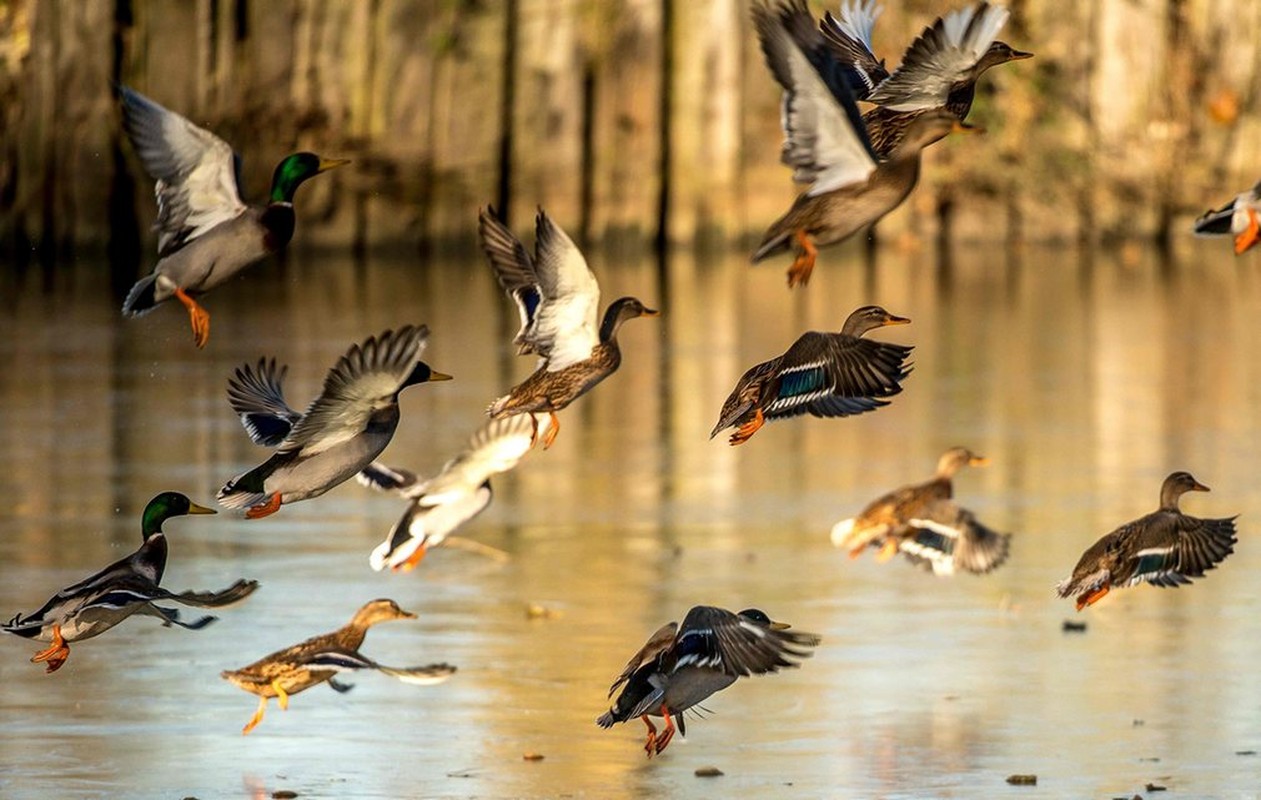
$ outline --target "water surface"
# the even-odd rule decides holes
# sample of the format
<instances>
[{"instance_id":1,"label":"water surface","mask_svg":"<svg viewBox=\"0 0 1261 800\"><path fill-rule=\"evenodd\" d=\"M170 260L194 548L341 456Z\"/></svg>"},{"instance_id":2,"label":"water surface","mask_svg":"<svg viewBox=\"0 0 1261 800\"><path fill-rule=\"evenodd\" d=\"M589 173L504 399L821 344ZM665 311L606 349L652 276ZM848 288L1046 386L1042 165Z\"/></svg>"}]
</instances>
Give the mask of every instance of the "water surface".
<instances>
[{"instance_id":1,"label":"water surface","mask_svg":"<svg viewBox=\"0 0 1261 800\"><path fill-rule=\"evenodd\" d=\"M1177 262L1046 249L1007 257L989 249L960 249L946 264L923 252L885 252L873 269L851 248L826 253L807 292L786 292L781 268L748 269L743 253L674 257L664 280L652 259L592 257L607 299L634 293L666 314L624 326L622 371L564 413L558 442L497 482L496 503L463 533L512 554L506 564L454 549L437 550L410 576L373 574L366 558L402 509L399 501L351 484L255 523L228 514L171 521L167 588L221 588L240 576L260 579L263 588L201 632L165 629L143 617L73 648L69 664L54 676L29 663L30 642L2 639L0 794L6 797L265 797L282 788L310 797L1131 797L1152 782L1189 797L1256 797L1261 749L1258 551L1252 544L1261 512L1256 466L1261 443L1261 277L1256 259L1233 259L1221 242L1198 242ZM351 259L295 253L286 264L265 264L205 299L213 318L209 348L194 350L182 308L168 307L137 321L120 319L102 262L65 263L53 273L0 276L0 496L0 610L23 611L138 545L138 515L152 495L172 488L207 504L225 479L262 460L225 403L224 382L233 365L272 354L289 364L288 396L300 408L351 341L412 321L432 327L426 361L457 380L406 391L401 428L383 460L424 473L436 470L483 420L482 408L533 366L507 345L517 322L480 257ZM651 763L642 754L642 724L598 730L606 687L648 635L696 603L759 608L825 638L801 670L743 681L705 703L712 713ZM874 301L915 321L874 335L917 347L906 391L880 412L846 420L801 419L769 425L739 449L707 438L722 400L745 367L780 352L804 329L837 329L852 307ZM929 476L940 451L961 443L992 458L992 466L960 475L956 494L991 526L1015 532L1011 561L992 575L941 580L897 562L851 561L827 543L828 527L887 489ZM1187 468L1214 491L1185 498L1187 511L1207 516L1241 514L1238 552L1194 587L1120 590L1080 616L1050 591L1094 538L1154 507L1162 477ZM363 601L389 595L420 618L373 628L363 651L384 663L454 662L461 671L441 687L410 687L377 675L356 676L349 695L315 687L241 737L256 700L217 677L277 648L343 624ZM1037 788L1008 787L1011 773L1037 773ZM531 602L556 610L555 619L527 620ZM1063 619L1087 620L1086 634L1062 634ZM703 765L723 770L719 779L693 777Z\"/></svg>"}]
</instances>

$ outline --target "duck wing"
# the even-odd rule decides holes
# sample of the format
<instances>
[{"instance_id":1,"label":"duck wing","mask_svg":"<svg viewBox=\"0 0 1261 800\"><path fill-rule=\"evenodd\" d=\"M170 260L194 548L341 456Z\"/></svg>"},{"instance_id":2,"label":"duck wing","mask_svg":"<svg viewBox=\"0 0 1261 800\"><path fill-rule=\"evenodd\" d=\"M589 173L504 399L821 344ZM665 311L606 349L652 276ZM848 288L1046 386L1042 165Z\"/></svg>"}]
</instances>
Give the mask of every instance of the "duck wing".
<instances>
[{"instance_id":1,"label":"duck wing","mask_svg":"<svg viewBox=\"0 0 1261 800\"><path fill-rule=\"evenodd\" d=\"M158 214L155 226L158 232L159 256L166 256L220 224L240 216L247 209L240 196L238 171L239 159L228 143L130 88L123 86L119 88L122 101L123 126L146 170L154 180Z\"/></svg>"},{"instance_id":2,"label":"duck wing","mask_svg":"<svg viewBox=\"0 0 1261 800\"><path fill-rule=\"evenodd\" d=\"M610 687L609 694L610 698L620 686L628 681L640 670L645 667L656 667L660 658L668 652L674 645L679 626L675 621L663 626L654 633L645 644L627 663L624 669Z\"/></svg>"},{"instance_id":3,"label":"duck wing","mask_svg":"<svg viewBox=\"0 0 1261 800\"><path fill-rule=\"evenodd\" d=\"M445 464L440 473L417 487L412 495L420 499L422 505L439 505L452 498L465 495L483 484L492 476L513 469L531 448L535 435L536 419L530 414L518 414L491 420L479 428L470 439L465 450Z\"/></svg>"},{"instance_id":4,"label":"duck wing","mask_svg":"<svg viewBox=\"0 0 1261 800\"><path fill-rule=\"evenodd\" d=\"M682 623L675 647L676 659L672 671L688 666L715 670L726 674L740 677L777 671L781 668L798 666L793 659L809 657L809 649L821 641L817 635L775 629L744 618L724 609L698 605L690 610Z\"/></svg>"},{"instance_id":5,"label":"duck wing","mask_svg":"<svg viewBox=\"0 0 1261 800\"><path fill-rule=\"evenodd\" d=\"M783 356L778 380L767 384L768 396L763 403L764 413L772 419L808 413L822 417L846 416L866 412L887 404L883 399L901 392L900 382L909 374L911 367L905 361L913 348L843 334L808 332L796 341Z\"/></svg>"},{"instance_id":6,"label":"duck wing","mask_svg":"<svg viewBox=\"0 0 1261 800\"><path fill-rule=\"evenodd\" d=\"M282 383L287 371L287 366L278 364L275 359L260 358L256 366L245 364L237 368L228 382L228 398L233 411L238 414L245 429L254 443L275 448L289 435L293 426L303 415L288 406L283 394Z\"/></svg>"},{"instance_id":7,"label":"duck wing","mask_svg":"<svg viewBox=\"0 0 1261 800\"><path fill-rule=\"evenodd\" d=\"M877 161L856 103L844 80L828 85L811 61L807 50L813 51L813 45L803 46L799 39L822 43L822 36L814 26L814 21L803 0L783 0L777 7L755 4L752 13L767 65L783 90L781 121L785 136L780 161L794 169L793 177L796 182L812 184L807 194L816 195L865 181L875 169Z\"/></svg>"},{"instance_id":8,"label":"duck wing","mask_svg":"<svg viewBox=\"0 0 1261 800\"><path fill-rule=\"evenodd\" d=\"M395 331L388 330L351 347L327 375L321 394L311 404L278 448L281 454L301 449L310 454L317 453L358 436L364 431L374 412L394 402L397 394L414 369L427 341L428 327L407 325Z\"/></svg>"},{"instance_id":9,"label":"duck wing","mask_svg":"<svg viewBox=\"0 0 1261 800\"><path fill-rule=\"evenodd\" d=\"M600 290L596 279L581 252L570 238L541 208L536 217L536 268L542 300L530 338L534 351L546 360L548 371L558 371L588 359L599 342L598 321Z\"/></svg>"},{"instance_id":10,"label":"duck wing","mask_svg":"<svg viewBox=\"0 0 1261 800\"><path fill-rule=\"evenodd\" d=\"M1206 571L1213 568L1232 552L1236 541L1235 518L1217 519L1203 519L1180 513L1168 513L1145 528L1135 539L1136 547L1126 564L1127 584L1133 585L1143 581L1162 587L1173 587L1190 582L1191 578L1202 577Z\"/></svg>"},{"instance_id":11,"label":"duck wing","mask_svg":"<svg viewBox=\"0 0 1261 800\"><path fill-rule=\"evenodd\" d=\"M986 574L1004 563L1008 556L1011 535L993 531L979 522L973 513L948 500L938 500L925 508L921 514L908 520L909 534L899 541L899 549L908 560L939 575L950 575L959 570L975 574Z\"/></svg>"},{"instance_id":12,"label":"duck wing","mask_svg":"<svg viewBox=\"0 0 1261 800\"><path fill-rule=\"evenodd\" d=\"M983 2L976 5L953 11L939 18L920 35L908 48L899 67L870 94L867 101L898 111L909 111L944 107L953 84L970 79L972 69L997 37L1009 16L1009 9Z\"/></svg>"},{"instance_id":13,"label":"duck wing","mask_svg":"<svg viewBox=\"0 0 1261 800\"><path fill-rule=\"evenodd\" d=\"M890 76L883 59L877 59L872 46L872 33L875 22L884 9L873 0L843 0L840 9L840 18L834 17L829 10L818 27L835 60L847 67L848 85L857 100L865 100L876 87Z\"/></svg>"},{"instance_id":14,"label":"duck wing","mask_svg":"<svg viewBox=\"0 0 1261 800\"><path fill-rule=\"evenodd\" d=\"M522 243L499 219L492 206L479 211L479 237L483 250L490 261L500 285L516 303L521 320L521 326L514 339L519 354L535 353L535 344L531 338L539 307L543 299L533 260Z\"/></svg>"},{"instance_id":15,"label":"duck wing","mask_svg":"<svg viewBox=\"0 0 1261 800\"><path fill-rule=\"evenodd\" d=\"M326 649L314 650L304 654L297 660L297 666L323 671L341 672L365 670L375 670L391 676L403 682L418 685L429 685L443 682L457 671L455 667L444 663L431 664L426 666L400 668L383 665L353 650L336 647L331 647Z\"/></svg>"}]
</instances>

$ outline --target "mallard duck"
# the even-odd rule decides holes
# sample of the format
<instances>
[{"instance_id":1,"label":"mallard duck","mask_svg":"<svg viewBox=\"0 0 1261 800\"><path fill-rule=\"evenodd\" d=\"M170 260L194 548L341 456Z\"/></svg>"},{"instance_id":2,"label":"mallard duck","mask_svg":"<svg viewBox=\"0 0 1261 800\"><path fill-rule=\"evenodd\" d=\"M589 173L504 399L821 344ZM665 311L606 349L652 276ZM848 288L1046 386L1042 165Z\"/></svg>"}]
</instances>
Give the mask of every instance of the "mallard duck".
<instances>
[{"instance_id":1,"label":"mallard duck","mask_svg":"<svg viewBox=\"0 0 1261 800\"><path fill-rule=\"evenodd\" d=\"M963 447L953 447L945 452L939 459L935 475L928 481L903 487L878 498L863 509L857 517L836 522L831 532L831 541L835 546L848 549L851 558L857 558L867 546L882 545L878 560L885 561L897 553L902 540L907 538L912 532L908 527L912 519L931 519L930 510L939 501L949 501L953 496L952 479L964 466L985 466L990 460Z\"/></svg>"},{"instance_id":2,"label":"mallard duck","mask_svg":"<svg viewBox=\"0 0 1261 800\"><path fill-rule=\"evenodd\" d=\"M124 127L146 171L155 181L159 259L152 273L135 284L124 302L123 313L128 316L142 315L173 296L187 308L196 347L204 347L209 338L209 313L193 299L223 283L248 266L283 248L291 239L296 225L293 201L296 190L305 180L349 161L323 158L307 151L286 156L275 168L268 205L247 207L240 197L239 158L226 142L130 88L120 87Z\"/></svg>"},{"instance_id":3,"label":"mallard duck","mask_svg":"<svg viewBox=\"0 0 1261 800\"><path fill-rule=\"evenodd\" d=\"M898 539L899 551L912 563L929 570L939 576L950 576L959 571L975 574L985 574L1001 566L1008 558L1011 534L995 532L978 521L973 513L949 500L942 499L932 502L906 521L906 533Z\"/></svg>"},{"instance_id":4,"label":"mallard duck","mask_svg":"<svg viewBox=\"0 0 1261 800\"><path fill-rule=\"evenodd\" d=\"M1011 13L1007 9L984 3L950 12L925 29L904 53L901 66L891 75L873 52L871 39L873 24L883 9L872 0L842 3L839 21L828 11L819 26L832 58L851 69L849 85L858 100L866 100L878 106L862 116L874 151L880 159L891 158L916 119L929 111L943 108L962 121L968 116L974 99L976 82L990 67L1033 57L1032 53L1019 51L996 38ZM827 61L829 55L815 57Z\"/></svg>"},{"instance_id":5,"label":"mallard duck","mask_svg":"<svg viewBox=\"0 0 1261 800\"><path fill-rule=\"evenodd\" d=\"M622 322L637 317L659 315L635 297L623 297L610 304L597 328L600 287L578 247L540 208L536 216L536 255L533 260L517 237L498 219L492 207L479 211L480 241L502 287L518 305L522 325L514 340L520 354L536 353L541 359L535 372L489 406L488 413L493 419L523 413L547 413L550 422L543 437L544 449L551 446L560 428L556 414L618 369L622 358L616 337Z\"/></svg>"},{"instance_id":6,"label":"mallard duck","mask_svg":"<svg viewBox=\"0 0 1261 800\"><path fill-rule=\"evenodd\" d=\"M886 399L901 392L900 382L910 373L910 366L904 363L913 348L863 338L868 331L888 325L909 324L909 319L891 314L881 306L862 306L850 314L839 333L806 332L782 355L747 370L724 403L710 439L729 426L738 428L729 441L732 446L746 442L766 421L808 413L817 417L842 417L867 412L888 404Z\"/></svg>"},{"instance_id":7,"label":"mallard duck","mask_svg":"<svg viewBox=\"0 0 1261 800\"><path fill-rule=\"evenodd\" d=\"M821 637L810 633L787 632L788 624L774 622L760 609L747 609L736 614L717 607L697 606L689 610L681 626L672 622L659 629L629 662L610 688L609 697L623 687L609 711L596 720L603 729L639 716L649 728L645 748L649 758L662 752L672 739L676 728L686 736L683 713L744 676L777 672L781 668L798 666L796 661L810 656ZM665 717L665 728L659 736L650 716Z\"/></svg>"},{"instance_id":8,"label":"mallard duck","mask_svg":"<svg viewBox=\"0 0 1261 800\"><path fill-rule=\"evenodd\" d=\"M1235 517L1219 519L1203 519L1184 514L1179 507L1179 499L1186 491L1210 491L1189 473L1181 471L1168 475L1161 486L1160 508L1155 512L1121 526L1098 541L1083 554L1070 576L1057 585L1056 590L1060 598L1076 595L1077 611L1098 601L1114 587L1132 586L1145 581L1159 587L1174 587L1191 582L1191 578L1201 577L1231 553L1236 542Z\"/></svg>"},{"instance_id":9,"label":"mallard duck","mask_svg":"<svg viewBox=\"0 0 1261 800\"><path fill-rule=\"evenodd\" d=\"M274 359L260 359L256 367L248 364L238 368L228 384L229 401L253 441L278 451L263 464L228 481L218 494L219 504L231 508L248 507L246 517L253 520L275 513L282 504L318 497L367 467L389 445L399 421L398 395L404 388L421 383L448 380L451 376L435 371L419 359L427 342L428 327L407 325L395 331L388 330L351 347L328 373L321 393L301 415L286 404L281 385L287 367L278 367Z\"/></svg>"},{"instance_id":10,"label":"mallard duck","mask_svg":"<svg viewBox=\"0 0 1261 800\"><path fill-rule=\"evenodd\" d=\"M753 5L753 17L767 65L784 91L782 117L785 139L780 160L794 169L793 179L810 187L799 195L787 213L770 226L752 257L754 263L794 246L798 254L788 272L788 285L807 284L816 259L817 247L840 243L900 205L918 182L921 150L952 132L973 131L945 109L923 113L910 127L900 145L882 162L873 149L855 101L845 81L811 63L827 49L804 0L782 0L775 8L761 3Z\"/></svg>"},{"instance_id":11,"label":"mallard duck","mask_svg":"<svg viewBox=\"0 0 1261 800\"><path fill-rule=\"evenodd\" d=\"M1255 185L1249 190L1239 194L1230 202L1220 208L1206 212L1197 219L1194 228L1195 234L1209 236L1234 234L1234 251L1236 255L1241 255L1261 240L1261 180Z\"/></svg>"},{"instance_id":12,"label":"mallard duck","mask_svg":"<svg viewBox=\"0 0 1261 800\"><path fill-rule=\"evenodd\" d=\"M243 668L223 671L221 677L244 690L259 696L260 702L254 715L241 732L246 735L263 720L269 698L278 697L281 710L287 710L289 696L325 682L338 692L347 692L352 686L336 681L335 676L341 672L367 669L378 671L407 683L425 685L442 682L456 671L456 667L443 663L419 667L397 668L382 665L358 653L369 627L382 622L401 619L414 619L417 615L402 610L392 599L376 599L360 608L349 623L335 631L308 639L300 643L273 653Z\"/></svg>"},{"instance_id":13,"label":"mallard duck","mask_svg":"<svg viewBox=\"0 0 1261 800\"><path fill-rule=\"evenodd\" d=\"M374 488L396 492L409 500L409 506L382 543L370 555L370 565L378 572L389 566L393 571L409 571L420 563L428 550L442 544L450 534L486 509L492 500L491 477L514 468L530 449L541 425L549 425L545 416L540 424L528 413L489 421L474 434L464 451L445 464L440 472L432 478L421 480L412 472L374 463L360 473L360 480Z\"/></svg>"},{"instance_id":14,"label":"mallard duck","mask_svg":"<svg viewBox=\"0 0 1261 800\"><path fill-rule=\"evenodd\" d=\"M196 504L178 492L163 492L147 503L142 518L142 544L137 550L87 578L57 593L37 611L25 616L15 615L2 629L22 637L50 643L49 647L32 657L32 663L46 663L46 673L56 672L69 658L69 644L98 636L134 614L157 616L166 627L172 624L195 631L217 619L210 615L191 622L182 621L178 610L156 604L167 600L195 607L217 608L237 602L249 596L258 586L258 582L240 580L221 592L193 592L173 593L159 587L168 557L168 545L162 527L165 520L182 515L215 514L213 510Z\"/></svg>"}]
</instances>

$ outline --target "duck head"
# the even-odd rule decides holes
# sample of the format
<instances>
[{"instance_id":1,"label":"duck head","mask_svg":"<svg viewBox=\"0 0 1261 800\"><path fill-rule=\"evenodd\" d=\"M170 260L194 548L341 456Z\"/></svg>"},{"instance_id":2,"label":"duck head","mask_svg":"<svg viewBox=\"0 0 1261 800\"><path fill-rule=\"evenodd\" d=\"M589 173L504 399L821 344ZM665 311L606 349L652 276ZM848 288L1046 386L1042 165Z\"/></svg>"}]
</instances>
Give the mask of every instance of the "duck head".
<instances>
[{"instance_id":1,"label":"duck head","mask_svg":"<svg viewBox=\"0 0 1261 800\"><path fill-rule=\"evenodd\" d=\"M184 494L176 492L163 492L149 501L142 515L142 533L146 541L155 535L162 533L162 524L168 519L178 516L216 514L215 510L195 504Z\"/></svg>"},{"instance_id":2,"label":"duck head","mask_svg":"<svg viewBox=\"0 0 1261 800\"><path fill-rule=\"evenodd\" d=\"M431 382L452 380L453 376L435 371L423 361L418 361L410 374L400 387L400 389L426 382Z\"/></svg>"},{"instance_id":3,"label":"duck head","mask_svg":"<svg viewBox=\"0 0 1261 800\"><path fill-rule=\"evenodd\" d=\"M1191 491L1209 492L1210 488L1198 482L1190 473L1183 471L1177 471L1166 477L1161 488L1160 500L1162 509L1171 510L1178 510L1179 498L1184 494Z\"/></svg>"},{"instance_id":4,"label":"duck head","mask_svg":"<svg viewBox=\"0 0 1261 800\"><path fill-rule=\"evenodd\" d=\"M1013 61L1029 59L1033 57L1033 53L1016 50L1006 43L1001 41L994 41L973 68L973 74L978 77L989 68Z\"/></svg>"},{"instance_id":5,"label":"duck head","mask_svg":"<svg viewBox=\"0 0 1261 800\"><path fill-rule=\"evenodd\" d=\"M336 159L326 159L309 152L298 152L285 157L277 166L273 174L271 203L292 203L296 190L303 182L325 171L350 163L348 160Z\"/></svg>"},{"instance_id":6,"label":"duck head","mask_svg":"<svg viewBox=\"0 0 1261 800\"><path fill-rule=\"evenodd\" d=\"M740 611L736 616L772 630L784 630L792 627L786 623L772 621L767 614L759 609L752 608Z\"/></svg>"},{"instance_id":7,"label":"duck head","mask_svg":"<svg viewBox=\"0 0 1261 800\"><path fill-rule=\"evenodd\" d=\"M381 598L367 603L356 612L351 624L357 627L366 628L382 622L403 619L415 619L417 615L413 613L402 610L394 600Z\"/></svg>"},{"instance_id":8,"label":"duck head","mask_svg":"<svg viewBox=\"0 0 1261 800\"><path fill-rule=\"evenodd\" d=\"M979 455L964 447L953 447L942 454L938 462L937 475L943 477L951 477L965 466L985 466L990 463L988 458Z\"/></svg>"},{"instance_id":9,"label":"duck head","mask_svg":"<svg viewBox=\"0 0 1261 800\"><path fill-rule=\"evenodd\" d=\"M910 324L911 319L893 315L882 307L877 305L859 307L848 316L842 328L841 332L848 335L858 337L873 329L890 325Z\"/></svg>"},{"instance_id":10,"label":"duck head","mask_svg":"<svg viewBox=\"0 0 1261 800\"><path fill-rule=\"evenodd\" d=\"M604 316L600 332L600 340L605 343L612 340L623 322L633 318L647 316L658 316L661 312L647 307L637 298L628 296L620 298L609 305Z\"/></svg>"}]
</instances>

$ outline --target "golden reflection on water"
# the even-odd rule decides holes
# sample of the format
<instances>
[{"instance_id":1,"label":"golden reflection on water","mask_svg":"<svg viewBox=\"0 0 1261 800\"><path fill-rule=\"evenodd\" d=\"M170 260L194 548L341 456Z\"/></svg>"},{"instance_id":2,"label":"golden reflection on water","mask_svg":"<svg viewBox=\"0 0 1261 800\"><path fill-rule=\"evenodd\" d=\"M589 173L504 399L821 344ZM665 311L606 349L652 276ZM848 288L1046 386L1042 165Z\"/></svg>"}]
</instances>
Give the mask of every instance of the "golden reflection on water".
<instances>
[{"instance_id":1,"label":"golden reflection on water","mask_svg":"<svg viewBox=\"0 0 1261 800\"><path fill-rule=\"evenodd\" d=\"M986 249L960 249L946 265L921 253L884 252L873 269L854 248L828 255L805 292L787 293L781 266L748 269L743 253L672 257L664 285L652 259L592 257L607 300L633 293L665 314L625 325L623 369L564 413L557 445L496 482L496 502L464 534L513 553L505 566L456 550L437 550L410 576L372 574L366 558L402 509L397 501L351 484L254 524L225 514L172 521L168 588L219 588L239 576L259 578L263 589L202 632L166 630L142 618L79 646L56 676L27 663L29 642L4 638L0 796L256 797L287 787L306 797L686 797L1011 797L1007 774L1038 773L1022 797L1131 796L1153 781L1190 796L1248 796L1261 778L1260 744L1255 529L1261 506L1255 466L1261 443L1261 286L1256 259L1234 259L1215 242L1194 243L1177 263L1032 249L1019 259ZM0 275L0 458L0 610L33 610L51 593L137 546L139 510L158 491L176 488L205 503L228 476L263 459L226 406L223 381L236 363L272 354L289 363L288 396L300 408L351 341L412 321L433 329L426 360L457 380L409 390L387 462L429 473L464 445L488 402L533 366L508 346L517 321L480 257L354 261L312 254L259 268L207 298L213 333L206 352L193 350L182 309L165 308L136 322L120 319L101 264L68 265L44 286L37 275ZM606 687L646 636L696 603L758 607L826 638L802 670L744 681L705 704L713 711L659 759L643 759L641 724L597 730ZM873 301L914 321L874 335L915 345L915 369L891 407L851 420L795 420L768 426L740 449L707 438L723 398L746 366L781 352L803 329L836 329L852 308ZM852 562L826 542L830 524L890 487L928 476L942 448L965 443L994 461L957 479L958 496L994 528L1016 531L1011 561L992 576L938 580L897 563ZM1188 469L1214 490L1185 500L1190 514L1241 515L1239 551L1193 588L1119 591L1085 614L1086 634L1061 634L1060 621L1076 614L1050 591L1094 538L1154 507L1161 478L1172 469ZM278 647L342 624L364 600L390 595L421 618L374 628L364 652L386 663L455 662L461 671L441 687L411 687L366 674L348 696L314 688L240 738L254 701L216 676ZM555 609L556 619L527 621L529 602ZM709 764L727 773L712 783L692 775Z\"/></svg>"}]
</instances>

